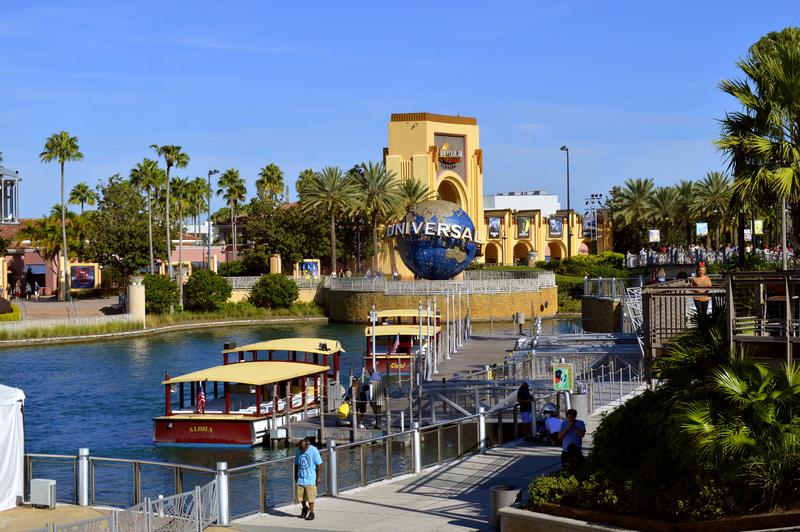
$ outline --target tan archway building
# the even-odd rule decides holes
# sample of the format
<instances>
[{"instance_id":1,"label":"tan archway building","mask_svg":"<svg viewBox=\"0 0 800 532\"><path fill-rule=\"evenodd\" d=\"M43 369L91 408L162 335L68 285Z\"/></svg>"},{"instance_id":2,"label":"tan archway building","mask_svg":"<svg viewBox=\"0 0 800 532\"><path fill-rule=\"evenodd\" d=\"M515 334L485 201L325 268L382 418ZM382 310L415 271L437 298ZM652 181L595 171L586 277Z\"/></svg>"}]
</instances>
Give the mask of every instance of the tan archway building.
<instances>
[{"instance_id":1,"label":"tan archway building","mask_svg":"<svg viewBox=\"0 0 800 532\"><path fill-rule=\"evenodd\" d=\"M388 127L388 147L383 151L387 170L394 171L400 179L414 178L427 185L435 198L458 204L474 222L477 235L485 235L483 211L483 164L479 138L479 129L475 118L439 115L428 113L392 114ZM390 237L380 259L385 274L395 266L403 277L411 275L394 252L394 239Z\"/></svg>"}]
</instances>

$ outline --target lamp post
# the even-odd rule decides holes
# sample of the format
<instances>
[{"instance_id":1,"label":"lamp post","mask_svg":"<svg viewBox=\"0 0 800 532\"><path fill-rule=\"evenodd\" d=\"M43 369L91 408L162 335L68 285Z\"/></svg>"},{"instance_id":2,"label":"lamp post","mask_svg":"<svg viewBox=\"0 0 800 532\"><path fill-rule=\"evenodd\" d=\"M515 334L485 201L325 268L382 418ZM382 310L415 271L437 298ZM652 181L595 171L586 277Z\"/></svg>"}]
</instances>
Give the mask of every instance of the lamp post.
<instances>
[{"instance_id":1,"label":"lamp post","mask_svg":"<svg viewBox=\"0 0 800 532\"><path fill-rule=\"evenodd\" d=\"M211 175L220 173L217 169L208 171L208 204L207 227L208 251L206 265L206 269L210 269L211 264L210 263L212 233L211 228L210 222L211 202L211 193L212 189L211 184Z\"/></svg>"},{"instance_id":2,"label":"lamp post","mask_svg":"<svg viewBox=\"0 0 800 532\"><path fill-rule=\"evenodd\" d=\"M566 151L567 161L567 197L568 225L567 229L568 237L568 254L568 258L571 257L571 242L572 232L571 227L570 204L570 198L569 175L569 151L567 146L562 146L561 151Z\"/></svg>"}]
</instances>

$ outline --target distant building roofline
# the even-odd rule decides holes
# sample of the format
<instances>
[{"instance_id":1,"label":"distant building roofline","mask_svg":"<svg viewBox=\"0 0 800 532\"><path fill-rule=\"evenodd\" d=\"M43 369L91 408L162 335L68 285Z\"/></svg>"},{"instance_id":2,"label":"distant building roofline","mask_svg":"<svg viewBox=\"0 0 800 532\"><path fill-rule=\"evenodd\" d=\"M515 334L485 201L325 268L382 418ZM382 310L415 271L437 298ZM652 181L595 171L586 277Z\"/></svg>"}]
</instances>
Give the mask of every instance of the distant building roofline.
<instances>
[{"instance_id":1,"label":"distant building roofline","mask_svg":"<svg viewBox=\"0 0 800 532\"><path fill-rule=\"evenodd\" d=\"M403 113L401 114L392 114L390 122L410 122L427 121L444 123L467 125L477 125L477 118L434 114L430 113Z\"/></svg>"}]
</instances>

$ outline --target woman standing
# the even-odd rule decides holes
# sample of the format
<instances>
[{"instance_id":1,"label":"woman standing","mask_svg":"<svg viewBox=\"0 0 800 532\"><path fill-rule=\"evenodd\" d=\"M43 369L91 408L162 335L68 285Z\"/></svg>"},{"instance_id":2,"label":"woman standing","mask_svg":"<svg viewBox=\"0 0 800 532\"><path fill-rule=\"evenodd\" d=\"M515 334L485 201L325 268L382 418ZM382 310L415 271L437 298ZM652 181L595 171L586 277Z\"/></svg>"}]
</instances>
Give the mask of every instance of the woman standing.
<instances>
[{"instance_id":1,"label":"woman standing","mask_svg":"<svg viewBox=\"0 0 800 532\"><path fill-rule=\"evenodd\" d=\"M691 279L690 286L695 287L711 288L712 284L711 279L706 276L706 270L705 263L701 262L698 266L696 272L696 276ZM694 299L695 306L699 315L707 316L709 297L701 294L706 294L708 290L703 290L695 292L699 295L695 295Z\"/></svg>"}]
</instances>

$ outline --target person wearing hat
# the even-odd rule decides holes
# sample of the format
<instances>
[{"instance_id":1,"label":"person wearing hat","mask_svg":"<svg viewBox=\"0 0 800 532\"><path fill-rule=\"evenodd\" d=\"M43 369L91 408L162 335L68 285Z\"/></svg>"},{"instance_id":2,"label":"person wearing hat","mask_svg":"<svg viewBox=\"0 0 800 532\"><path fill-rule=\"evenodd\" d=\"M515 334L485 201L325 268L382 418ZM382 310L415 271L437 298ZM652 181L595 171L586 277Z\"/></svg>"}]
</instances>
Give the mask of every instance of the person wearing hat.
<instances>
[{"instance_id":1,"label":"person wearing hat","mask_svg":"<svg viewBox=\"0 0 800 532\"><path fill-rule=\"evenodd\" d=\"M520 411L524 437L522 441L529 442L533 442L532 429L532 407L533 399L530 390L533 382L529 378L524 380L518 391L517 397L517 401L520 405Z\"/></svg>"}]
</instances>

